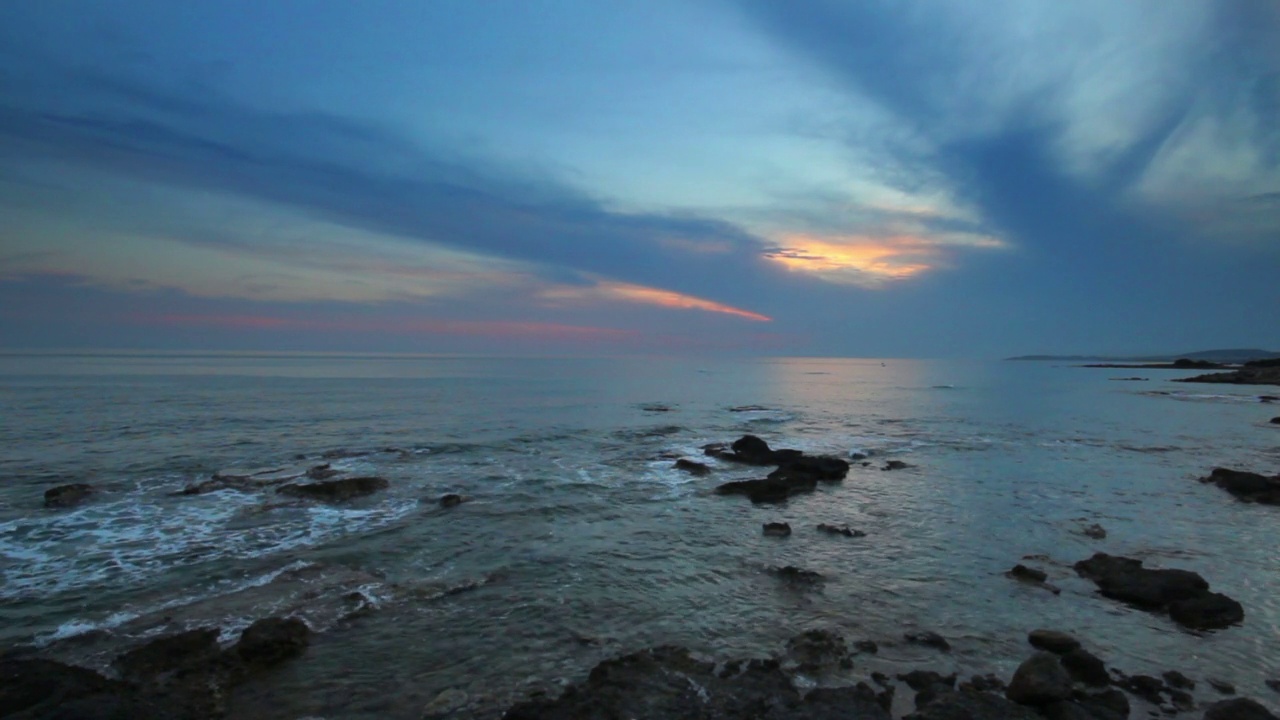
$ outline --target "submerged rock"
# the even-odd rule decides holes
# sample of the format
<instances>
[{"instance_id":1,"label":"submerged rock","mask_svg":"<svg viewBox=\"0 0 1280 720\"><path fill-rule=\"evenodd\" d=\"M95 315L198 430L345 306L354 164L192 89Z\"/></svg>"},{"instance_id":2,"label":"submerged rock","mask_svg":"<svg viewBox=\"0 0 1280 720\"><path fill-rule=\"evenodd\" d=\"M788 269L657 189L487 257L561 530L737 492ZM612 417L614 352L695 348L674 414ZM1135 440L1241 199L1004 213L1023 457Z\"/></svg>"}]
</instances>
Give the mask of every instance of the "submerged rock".
<instances>
[{"instance_id":1,"label":"submerged rock","mask_svg":"<svg viewBox=\"0 0 1280 720\"><path fill-rule=\"evenodd\" d=\"M697 476L704 476L710 474L711 470L706 464L681 458L675 461L674 468L691 474Z\"/></svg>"},{"instance_id":2,"label":"submerged rock","mask_svg":"<svg viewBox=\"0 0 1280 720\"><path fill-rule=\"evenodd\" d=\"M325 480L341 474L341 471L332 468L330 463L324 463L324 464L313 466L306 471L305 475L308 479L317 480Z\"/></svg>"},{"instance_id":3,"label":"submerged rock","mask_svg":"<svg viewBox=\"0 0 1280 720\"><path fill-rule=\"evenodd\" d=\"M819 573L794 566L789 565L778 568L774 568L772 571L776 576L783 580L796 585L812 585L822 582L825 578Z\"/></svg>"},{"instance_id":4,"label":"submerged rock","mask_svg":"<svg viewBox=\"0 0 1280 720\"><path fill-rule=\"evenodd\" d=\"M918 632L911 632L904 634L904 639L910 643L934 648L945 652L949 652L951 647L948 641L934 631L920 631Z\"/></svg>"},{"instance_id":5,"label":"submerged rock","mask_svg":"<svg viewBox=\"0 0 1280 720\"><path fill-rule=\"evenodd\" d=\"M153 681L165 676L189 671L209 663L221 652L218 642L220 631L216 628L199 628L149 641L118 656L114 663L122 678L130 682Z\"/></svg>"},{"instance_id":6,"label":"submerged rock","mask_svg":"<svg viewBox=\"0 0 1280 720\"><path fill-rule=\"evenodd\" d=\"M1201 479L1201 483L1211 483L1225 490L1240 500L1271 505L1280 505L1280 476L1269 477L1256 473L1220 468L1215 468L1209 476Z\"/></svg>"},{"instance_id":7,"label":"submerged rock","mask_svg":"<svg viewBox=\"0 0 1280 720\"><path fill-rule=\"evenodd\" d=\"M1105 539L1107 536L1107 531L1099 524L1095 523L1084 527L1081 531L1082 534L1092 539Z\"/></svg>"},{"instance_id":8,"label":"submerged rock","mask_svg":"<svg viewBox=\"0 0 1280 720\"><path fill-rule=\"evenodd\" d=\"M1194 597L1174 602L1169 605L1170 616L1178 623L1191 629L1204 630L1224 628L1243 621L1244 613L1242 605L1237 601L1221 593L1205 593Z\"/></svg>"},{"instance_id":9,"label":"submerged rock","mask_svg":"<svg viewBox=\"0 0 1280 720\"><path fill-rule=\"evenodd\" d=\"M303 484L288 484L277 489L278 493L290 496L329 502L340 502L372 494L377 491L389 487L388 481L379 477L358 477Z\"/></svg>"},{"instance_id":10,"label":"submerged rock","mask_svg":"<svg viewBox=\"0 0 1280 720\"><path fill-rule=\"evenodd\" d=\"M813 629L805 632L790 639L786 646L786 657L797 665L801 672L812 673L842 667L852 667L848 647L843 637L837 633L827 629Z\"/></svg>"},{"instance_id":11,"label":"submerged rock","mask_svg":"<svg viewBox=\"0 0 1280 720\"><path fill-rule=\"evenodd\" d=\"M890 471L910 468L915 466L899 460L889 460L882 468L883 471Z\"/></svg>"},{"instance_id":12,"label":"submerged rock","mask_svg":"<svg viewBox=\"0 0 1280 720\"><path fill-rule=\"evenodd\" d=\"M1039 584L1044 583L1047 579L1047 573L1041 570L1020 564L1017 564L1005 574L1014 579Z\"/></svg>"},{"instance_id":13,"label":"submerged rock","mask_svg":"<svg viewBox=\"0 0 1280 720\"><path fill-rule=\"evenodd\" d=\"M454 507L470 500L469 497L454 493L450 493L444 495L439 498L438 503L441 507L446 509Z\"/></svg>"},{"instance_id":14,"label":"submerged rock","mask_svg":"<svg viewBox=\"0 0 1280 720\"><path fill-rule=\"evenodd\" d=\"M95 492L95 488L91 484L81 483L73 483L48 489L44 493L44 507L49 508L65 508L77 505Z\"/></svg>"},{"instance_id":15,"label":"submerged rock","mask_svg":"<svg viewBox=\"0 0 1280 720\"><path fill-rule=\"evenodd\" d=\"M790 536L792 532L790 525L785 522L772 522L763 524L763 533L765 536L784 537Z\"/></svg>"},{"instance_id":16,"label":"submerged rock","mask_svg":"<svg viewBox=\"0 0 1280 720\"><path fill-rule=\"evenodd\" d=\"M837 526L823 523L816 526L818 530L828 534L841 535L846 537L855 538L865 537L868 534L864 531L851 529L847 526Z\"/></svg>"},{"instance_id":17,"label":"submerged rock","mask_svg":"<svg viewBox=\"0 0 1280 720\"><path fill-rule=\"evenodd\" d=\"M258 668L269 667L301 655L309 645L310 637L310 630L304 622L296 618L283 618L273 617L258 620L243 631L239 640L232 650L240 660L248 666Z\"/></svg>"},{"instance_id":18,"label":"submerged rock","mask_svg":"<svg viewBox=\"0 0 1280 720\"><path fill-rule=\"evenodd\" d=\"M981 692L953 692L937 698L916 712L906 716L903 720L1042 720L1041 716L1029 708L1019 705L999 696Z\"/></svg>"}]
</instances>

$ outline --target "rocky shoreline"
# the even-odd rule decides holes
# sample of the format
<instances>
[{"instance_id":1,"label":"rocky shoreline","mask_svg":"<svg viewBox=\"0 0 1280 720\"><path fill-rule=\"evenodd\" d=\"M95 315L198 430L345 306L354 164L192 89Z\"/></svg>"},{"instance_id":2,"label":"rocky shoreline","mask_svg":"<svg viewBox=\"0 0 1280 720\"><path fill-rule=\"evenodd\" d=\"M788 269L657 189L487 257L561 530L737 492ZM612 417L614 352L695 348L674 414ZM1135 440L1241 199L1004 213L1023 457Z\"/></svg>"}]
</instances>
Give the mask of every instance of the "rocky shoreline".
<instances>
[{"instance_id":1,"label":"rocky shoreline","mask_svg":"<svg viewBox=\"0 0 1280 720\"><path fill-rule=\"evenodd\" d=\"M1280 358L1247 362L1238 369L1223 373L1213 373L1174 380L1178 382L1266 385L1280 385Z\"/></svg>"}]
</instances>

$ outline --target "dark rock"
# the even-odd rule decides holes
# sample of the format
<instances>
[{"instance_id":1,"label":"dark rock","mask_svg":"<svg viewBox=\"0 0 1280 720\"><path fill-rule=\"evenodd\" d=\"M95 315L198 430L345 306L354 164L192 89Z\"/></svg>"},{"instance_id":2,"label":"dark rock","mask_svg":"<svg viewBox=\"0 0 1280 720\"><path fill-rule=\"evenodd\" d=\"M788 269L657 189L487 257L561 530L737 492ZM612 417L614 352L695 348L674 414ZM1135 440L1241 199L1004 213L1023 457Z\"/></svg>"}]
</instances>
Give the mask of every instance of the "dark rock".
<instances>
[{"instance_id":1,"label":"dark rock","mask_svg":"<svg viewBox=\"0 0 1280 720\"><path fill-rule=\"evenodd\" d=\"M975 692L998 692L1003 693L1006 687L1005 681L993 674L985 675L973 675L970 680L960 684L960 689Z\"/></svg>"},{"instance_id":2,"label":"dark rock","mask_svg":"<svg viewBox=\"0 0 1280 720\"><path fill-rule=\"evenodd\" d=\"M1093 557L1076 563L1074 567L1078 574L1094 581L1104 596L1123 601L1138 607L1152 610L1167 609L1176 622L1193 629L1217 629L1239 622L1243 619L1243 609L1239 603L1224 595L1210 592L1208 583L1200 575L1186 570L1168 569L1155 570L1144 568L1139 560L1096 553Z\"/></svg>"},{"instance_id":3,"label":"dark rock","mask_svg":"<svg viewBox=\"0 0 1280 720\"><path fill-rule=\"evenodd\" d=\"M302 484L288 484L277 489L278 493L290 496L317 500L325 502L340 502L372 494L377 491L389 487L388 481L379 477L357 477Z\"/></svg>"},{"instance_id":4,"label":"dark rock","mask_svg":"<svg viewBox=\"0 0 1280 720\"><path fill-rule=\"evenodd\" d=\"M155 682L168 675L179 674L210 663L220 652L218 641L220 631L216 628L200 628L156 639L134 648L118 656L114 664L124 680L134 682Z\"/></svg>"},{"instance_id":5,"label":"dark rock","mask_svg":"<svg viewBox=\"0 0 1280 720\"><path fill-rule=\"evenodd\" d=\"M1118 684L1128 691L1154 705L1160 705L1162 701L1161 693L1166 689L1161 679L1145 675L1134 675L1123 678Z\"/></svg>"},{"instance_id":6,"label":"dark rock","mask_svg":"<svg viewBox=\"0 0 1280 720\"><path fill-rule=\"evenodd\" d=\"M1094 523L1082 529L1082 534L1093 539L1105 539L1107 536L1107 532L1100 524Z\"/></svg>"},{"instance_id":7,"label":"dark rock","mask_svg":"<svg viewBox=\"0 0 1280 720\"><path fill-rule=\"evenodd\" d=\"M1236 691L1234 684L1224 680L1216 678L1207 678L1206 681L1214 690L1222 694L1229 695L1234 695Z\"/></svg>"},{"instance_id":8,"label":"dark rock","mask_svg":"<svg viewBox=\"0 0 1280 720\"><path fill-rule=\"evenodd\" d=\"M765 441L755 435L746 435L732 443L731 448L739 461L749 464L758 465L767 465L776 464L776 454Z\"/></svg>"},{"instance_id":9,"label":"dark rock","mask_svg":"<svg viewBox=\"0 0 1280 720\"><path fill-rule=\"evenodd\" d=\"M887 695L891 703L892 691L878 695L864 682L855 687L817 688L808 693L798 705L776 705L760 716L761 720L847 720L851 718L871 720L890 720L890 715L884 705L883 696ZM705 717L721 717L716 714Z\"/></svg>"},{"instance_id":10,"label":"dark rock","mask_svg":"<svg viewBox=\"0 0 1280 720\"><path fill-rule=\"evenodd\" d=\"M1280 692L1280 678L1272 678L1264 681L1267 687L1275 691Z\"/></svg>"},{"instance_id":11,"label":"dark rock","mask_svg":"<svg viewBox=\"0 0 1280 720\"><path fill-rule=\"evenodd\" d=\"M763 524L763 533L765 536L784 537L790 536L792 531L790 525L785 522L772 522Z\"/></svg>"},{"instance_id":12,"label":"dark rock","mask_svg":"<svg viewBox=\"0 0 1280 720\"><path fill-rule=\"evenodd\" d=\"M954 673L946 677L934 671L918 670L913 670L907 673L898 675L897 679L905 683L913 690L920 691L932 685L943 685L954 688L958 676Z\"/></svg>"},{"instance_id":13,"label":"dark rock","mask_svg":"<svg viewBox=\"0 0 1280 720\"><path fill-rule=\"evenodd\" d=\"M849 458L855 461L866 460L869 456L868 454L860 452L851 452Z\"/></svg>"},{"instance_id":14,"label":"dark rock","mask_svg":"<svg viewBox=\"0 0 1280 720\"><path fill-rule=\"evenodd\" d=\"M675 469L684 471L696 476L704 476L710 474L711 470L706 464L681 458L676 460L674 465Z\"/></svg>"},{"instance_id":15,"label":"dark rock","mask_svg":"<svg viewBox=\"0 0 1280 720\"><path fill-rule=\"evenodd\" d=\"M855 649L860 652L870 654L874 654L878 653L878 645L875 641L869 640L861 640L854 643Z\"/></svg>"},{"instance_id":16,"label":"dark rock","mask_svg":"<svg viewBox=\"0 0 1280 720\"><path fill-rule=\"evenodd\" d=\"M890 678L884 673L877 671L873 671L871 674L871 679L875 682L883 687L889 687L891 682Z\"/></svg>"},{"instance_id":17,"label":"dark rock","mask_svg":"<svg viewBox=\"0 0 1280 720\"><path fill-rule=\"evenodd\" d=\"M1060 700L1040 707L1041 715L1048 720L1123 720L1123 718L1115 715L1104 709L1095 708L1076 701L1068 700Z\"/></svg>"},{"instance_id":18,"label":"dark rock","mask_svg":"<svg viewBox=\"0 0 1280 720\"><path fill-rule=\"evenodd\" d=\"M787 468L781 468L764 479L729 482L716 487L717 494L745 494L754 504L784 502L791 495L814 490L818 479L811 474L795 474L787 472Z\"/></svg>"},{"instance_id":19,"label":"dark rock","mask_svg":"<svg viewBox=\"0 0 1280 720\"><path fill-rule=\"evenodd\" d=\"M43 659L25 659L21 660L0 660L0 717L21 714L28 718L52 717L55 711L80 698L101 699L130 692L131 688L127 684L109 679L92 670Z\"/></svg>"},{"instance_id":20,"label":"dark rock","mask_svg":"<svg viewBox=\"0 0 1280 720\"><path fill-rule=\"evenodd\" d=\"M1224 373L1214 373L1185 378L1174 379L1174 381L1184 382L1243 384L1267 384L1280 385L1280 368L1265 366L1246 366L1233 371Z\"/></svg>"},{"instance_id":21,"label":"dark rock","mask_svg":"<svg viewBox=\"0 0 1280 720\"><path fill-rule=\"evenodd\" d=\"M1044 629L1037 629L1028 634L1028 641L1033 647L1058 654L1065 654L1079 648L1081 644L1078 640L1068 634L1057 631Z\"/></svg>"},{"instance_id":22,"label":"dark rock","mask_svg":"<svg viewBox=\"0 0 1280 720\"><path fill-rule=\"evenodd\" d=\"M1200 482L1215 484L1242 501L1273 505L1280 505L1280 476L1269 477L1256 473L1220 468L1215 468L1208 477L1202 478Z\"/></svg>"},{"instance_id":23,"label":"dark rock","mask_svg":"<svg viewBox=\"0 0 1280 720\"><path fill-rule=\"evenodd\" d=\"M1175 670L1170 670L1162 673L1162 677L1169 687L1177 688L1187 690L1191 690L1195 689L1196 685L1194 681L1183 674Z\"/></svg>"},{"instance_id":24,"label":"dark rock","mask_svg":"<svg viewBox=\"0 0 1280 720\"><path fill-rule=\"evenodd\" d=\"M817 529L828 534L841 535L846 537L855 538L866 537L865 531L851 529L847 526L837 526L823 523L817 525Z\"/></svg>"},{"instance_id":25,"label":"dark rock","mask_svg":"<svg viewBox=\"0 0 1280 720\"><path fill-rule=\"evenodd\" d=\"M1169 607L1170 616L1178 623L1188 628L1200 630L1220 629L1243 621L1244 613L1242 605L1237 601L1221 593L1205 593L1195 597L1171 603Z\"/></svg>"},{"instance_id":26,"label":"dark rock","mask_svg":"<svg viewBox=\"0 0 1280 720\"><path fill-rule=\"evenodd\" d=\"M884 471L889 471L912 468L913 466L905 462L897 460L889 460L881 469Z\"/></svg>"},{"instance_id":27,"label":"dark rock","mask_svg":"<svg viewBox=\"0 0 1280 720\"><path fill-rule=\"evenodd\" d=\"M44 507L49 508L65 508L75 506L93 494L95 490L93 486L85 483L74 483L50 488L44 492Z\"/></svg>"},{"instance_id":28,"label":"dark rock","mask_svg":"<svg viewBox=\"0 0 1280 720\"><path fill-rule=\"evenodd\" d=\"M1276 716L1271 713L1267 708L1256 701L1246 698L1238 698L1217 702L1207 707L1203 716L1204 720L1276 720Z\"/></svg>"},{"instance_id":29,"label":"dark rock","mask_svg":"<svg viewBox=\"0 0 1280 720\"><path fill-rule=\"evenodd\" d=\"M647 412L670 412L672 408L666 405L658 403L648 403L640 406L640 410Z\"/></svg>"},{"instance_id":30,"label":"dark rock","mask_svg":"<svg viewBox=\"0 0 1280 720\"><path fill-rule=\"evenodd\" d=\"M819 573L794 566L789 565L780 568L776 568L771 572L781 579L790 583L800 585L812 585L823 581L824 577Z\"/></svg>"},{"instance_id":31,"label":"dark rock","mask_svg":"<svg viewBox=\"0 0 1280 720\"><path fill-rule=\"evenodd\" d=\"M1167 692L1174 707L1180 711L1187 711L1193 709L1195 705L1194 697L1189 693L1183 690L1170 688Z\"/></svg>"},{"instance_id":32,"label":"dark rock","mask_svg":"<svg viewBox=\"0 0 1280 720\"><path fill-rule=\"evenodd\" d=\"M1280 425L1280 416L1276 417L1274 417L1269 421L1271 425L1272 424Z\"/></svg>"},{"instance_id":33,"label":"dark rock","mask_svg":"<svg viewBox=\"0 0 1280 720\"><path fill-rule=\"evenodd\" d=\"M341 474L341 471L333 469L330 463L323 464L314 466L308 469L305 474L308 479L315 480L326 480Z\"/></svg>"},{"instance_id":34,"label":"dark rock","mask_svg":"<svg viewBox=\"0 0 1280 720\"><path fill-rule=\"evenodd\" d=\"M915 708L918 710L947 694L956 693L955 688L944 683L935 683L920 689L916 694L913 700Z\"/></svg>"},{"instance_id":35,"label":"dark rock","mask_svg":"<svg viewBox=\"0 0 1280 720\"><path fill-rule=\"evenodd\" d=\"M1111 680L1103 661L1082 648L1078 648L1062 655L1060 659L1061 665L1074 680L1093 686L1105 687L1110 684Z\"/></svg>"},{"instance_id":36,"label":"dark rock","mask_svg":"<svg viewBox=\"0 0 1280 720\"><path fill-rule=\"evenodd\" d=\"M323 452L320 457L323 459L340 459L364 457L373 454L372 451L354 451L343 448L339 448Z\"/></svg>"},{"instance_id":37,"label":"dark rock","mask_svg":"<svg viewBox=\"0 0 1280 720\"><path fill-rule=\"evenodd\" d=\"M1101 711L1108 712L1120 720L1127 718L1130 713L1130 704L1127 696L1120 690L1112 688L1096 693L1082 693L1077 695L1076 700L1085 707L1094 712L1095 716L1102 717Z\"/></svg>"},{"instance_id":38,"label":"dark rock","mask_svg":"<svg viewBox=\"0 0 1280 720\"><path fill-rule=\"evenodd\" d=\"M1011 570L1006 573L1009 577L1020 580L1036 583L1044 583L1047 579L1047 574L1043 571L1038 569L1025 566L1021 564L1017 564Z\"/></svg>"},{"instance_id":39,"label":"dark rock","mask_svg":"<svg viewBox=\"0 0 1280 720\"><path fill-rule=\"evenodd\" d=\"M669 718L673 720L701 720L709 718L753 717L787 720L809 716L789 712L802 705L798 695L776 661L737 661L726 664L718 674L713 663L694 659L685 648L668 646L644 650L598 663L585 681L570 686L555 700L532 700L512 706L503 716L507 720L585 720L597 718ZM814 699L815 710L824 705L827 698L820 695ZM879 720L885 715L873 715Z\"/></svg>"},{"instance_id":40,"label":"dark rock","mask_svg":"<svg viewBox=\"0 0 1280 720\"><path fill-rule=\"evenodd\" d=\"M1007 698L1020 704L1038 706L1070 698L1072 694L1071 679L1061 665L1057 656L1049 653L1038 652L1022 663L1015 672L1005 692Z\"/></svg>"},{"instance_id":41,"label":"dark rock","mask_svg":"<svg viewBox=\"0 0 1280 720\"><path fill-rule=\"evenodd\" d=\"M981 693L955 692L939 697L914 713L905 717L904 720L1042 720L1040 716L1030 709L1013 703L996 695Z\"/></svg>"},{"instance_id":42,"label":"dark rock","mask_svg":"<svg viewBox=\"0 0 1280 720\"><path fill-rule=\"evenodd\" d=\"M442 508L451 508L461 504L469 500L469 497L453 493L443 495L439 498L438 503Z\"/></svg>"},{"instance_id":43,"label":"dark rock","mask_svg":"<svg viewBox=\"0 0 1280 720\"><path fill-rule=\"evenodd\" d=\"M911 643L935 648L944 652L950 651L950 644L943 637L932 631L922 631L904 634L904 639Z\"/></svg>"},{"instance_id":44,"label":"dark rock","mask_svg":"<svg viewBox=\"0 0 1280 720\"><path fill-rule=\"evenodd\" d=\"M301 619L272 617L258 620L243 631L239 640L232 650L244 664L256 668L266 668L302 654L308 646L310 638L310 630Z\"/></svg>"},{"instance_id":45,"label":"dark rock","mask_svg":"<svg viewBox=\"0 0 1280 720\"><path fill-rule=\"evenodd\" d=\"M786 648L786 656L797 664L801 671L809 673L836 668L848 664L849 652L844 637L832 631L821 629L813 629L789 639Z\"/></svg>"},{"instance_id":46,"label":"dark rock","mask_svg":"<svg viewBox=\"0 0 1280 720\"><path fill-rule=\"evenodd\" d=\"M778 470L771 473L770 477L778 476L799 479L812 479L818 481L834 482L844 479L847 475L850 466L848 462L842 459L828 456L803 456L788 460L784 460Z\"/></svg>"}]
</instances>

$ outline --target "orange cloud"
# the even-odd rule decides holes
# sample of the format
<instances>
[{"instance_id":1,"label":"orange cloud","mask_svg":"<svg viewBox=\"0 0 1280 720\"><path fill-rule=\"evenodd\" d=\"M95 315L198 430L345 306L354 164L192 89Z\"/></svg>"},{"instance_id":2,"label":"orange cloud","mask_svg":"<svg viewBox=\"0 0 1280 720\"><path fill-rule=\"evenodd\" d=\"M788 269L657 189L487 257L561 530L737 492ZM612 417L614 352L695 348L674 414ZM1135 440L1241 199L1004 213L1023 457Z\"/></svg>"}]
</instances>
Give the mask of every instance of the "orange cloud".
<instances>
[{"instance_id":1,"label":"orange cloud","mask_svg":"<svg viewBox=\"0 0 1280 720\"><path fill-rule=\"evenodd\" d=\"M828 281L877 287L893 281L904 280L945 265L944 249L951 247L1002 247L1003 243L993 238L965 236L960 238L929 238L912 235L900 235L884 237L866 236L850 236L826 238L798 234L785 236L777 246L767 249L763 257L790 270L812 274Z\"/></svg>"},{"instance_id":2,"label":"orange cloud","mask_svg":"<svg viewBox=\"0 0 1280 720\"><path fill-rule=\"evenodd\" d=\"M553 300L606 300L638 303L676 309L688 309L727 314L760 322L769 322L773 319L764 315L725 304L667 290L613 281L602 281L588 287L559 287L543 291L539 296Z\"/></svg>"}]
</instances>

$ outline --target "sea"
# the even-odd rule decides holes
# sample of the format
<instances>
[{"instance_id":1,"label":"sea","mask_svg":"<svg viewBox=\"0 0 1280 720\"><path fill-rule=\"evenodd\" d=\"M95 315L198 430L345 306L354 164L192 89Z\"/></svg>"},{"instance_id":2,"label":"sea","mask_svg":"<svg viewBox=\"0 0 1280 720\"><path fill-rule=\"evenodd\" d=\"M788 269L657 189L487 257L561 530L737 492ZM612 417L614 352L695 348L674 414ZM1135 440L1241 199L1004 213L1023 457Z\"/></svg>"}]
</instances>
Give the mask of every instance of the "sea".
<instances>
[{"instance_id":1,"label":"sea","mask_svg":"<svg viewBox=\"0 0 1280 720\"><path fill-rule=\"evenodd\" d=\"M1168 670L1233 682L1241 694L1267 698L1266 679L1280 675L1280 509L1246 504L1198 480L1216 466L1280 472L1280 404L1265 401L1266 387L1175 383L1186 371L1082 368L1051 362L820 358L599 358L293 354L8 353L0 356L0 651L59 658L110 672L114 655L151 638L189 628L217 626L228 645L253 619L296 615L315 631L306 655L237 689L229 700L231 718L421 718L425 711L487 719L532 693L555 694L605 659L650 646L678 644L714 659L777 654L788 637L815 627L879 643L879 653L856 656L850 677L920 668L1008 676L1028 654L1027 631L1045 627L1072 633L1111 665L1132 674ZM1149 566L1191 569L1245 606L1244 624L1214 632L1190 633L1163 616L1104 599L1070 567L1098 551L1140 558ZM714 494L715 486L768 471L706 457L702 448L748 434L778 447L856 459L847 478L775 506ZM349 476L382 476L389 488L340 505L293 499L274 492L279 480L325 463ZM73 509L44 508L46 488L88 482L97 492ZM215 473L254 475L262 485L180 494ZM1019 562L1043 569L1059 593L1004 576ZM929 630L951 642L949 654L905 642L903 634ZM773 572L787 565L818 572L824 580L799 587ZM679 457L710 464L711 474L696 477L673 467ZM764 536L763 522L789 522L789 538ZM846 525L864 537L821 534L819 524ZM445 509L438 498L450 492L468 500ZM1083 533L1093 523L1107 531L1101 540ZM910 467L885 471L890 459Z\"/></svg>"}]
</instances>

